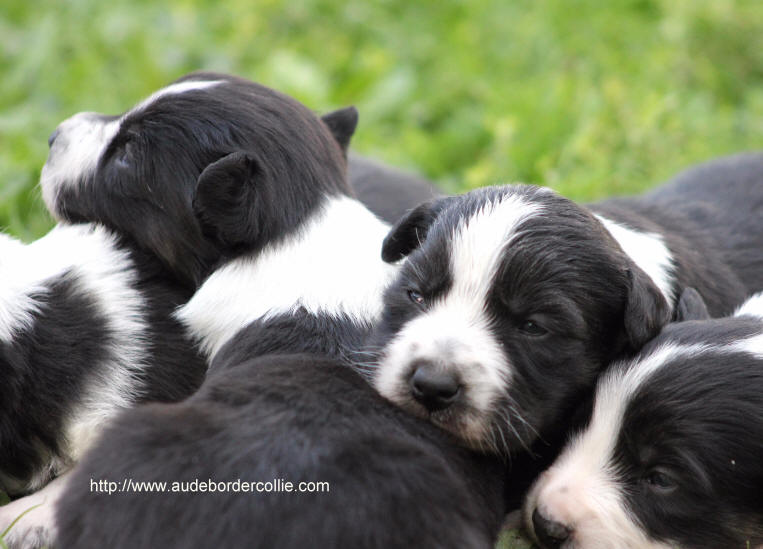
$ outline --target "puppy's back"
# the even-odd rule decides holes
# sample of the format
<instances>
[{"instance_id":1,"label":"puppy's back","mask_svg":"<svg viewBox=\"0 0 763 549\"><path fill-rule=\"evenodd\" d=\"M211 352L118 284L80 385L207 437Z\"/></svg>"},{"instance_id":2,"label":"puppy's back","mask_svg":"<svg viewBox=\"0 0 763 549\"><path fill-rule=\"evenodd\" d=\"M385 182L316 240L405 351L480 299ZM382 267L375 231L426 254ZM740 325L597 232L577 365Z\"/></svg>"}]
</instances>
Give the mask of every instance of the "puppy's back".
<instances>
[{"instance_id":1,"label":"puppy's back","mask_svg":"<svg viewBox=\"0 0 763 549\"><path fill-rule=\"evenodd\" d=\"M410 547L437 548L490 547L502 519L500 461L466 452L452 445L446 435L386 403L354 372L329 360L296 355L264 358L246 362L218 374L187 402L168 406L148 406L125 414L108 432L96 450L89 454L75 473L58 508L61 547L278 547ZM171 483L196 481L272 481L277 478L293 483L295 493L170 493ZM111 495L90 491L90 480L107 479L121 484L126 477L135 481L164 481L168 491L161 493L118 492ZM299 482L324 482L328 488L325 492L296 492Z\"/></svg>"}]
</instances>

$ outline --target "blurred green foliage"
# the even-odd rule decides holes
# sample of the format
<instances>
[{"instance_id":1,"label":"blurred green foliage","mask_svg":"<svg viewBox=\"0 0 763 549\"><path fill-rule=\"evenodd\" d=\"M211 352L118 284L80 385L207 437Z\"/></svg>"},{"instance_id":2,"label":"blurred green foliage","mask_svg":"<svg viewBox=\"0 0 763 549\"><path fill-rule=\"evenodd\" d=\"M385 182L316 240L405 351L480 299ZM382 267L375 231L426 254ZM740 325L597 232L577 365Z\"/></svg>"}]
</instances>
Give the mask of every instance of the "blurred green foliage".
<instances>
[{"instance_id":1,"label":"blurred green foliage","mask_svg":"<svg viewBox=\"0 0 763 549\"><path fill-rule=\"evenodd\" d=\"M0 226L28 239L41 234L50 225L35 186L46 155L46 137L61 120L82 109L116 114L188 70L209 69L237 73L289 93L319 112L352 103L359 107L362 121L354 143L356 149L438 180L451 192L496 182L523 181L547 184L578 200L637 191L667 177L683 167L714 156L763 147L763 4L758 0L515 0L370 1L302 0L297 2L181 0L164 3L147 0L11 0L0 7Z\"/></svg>"}]
</instances>

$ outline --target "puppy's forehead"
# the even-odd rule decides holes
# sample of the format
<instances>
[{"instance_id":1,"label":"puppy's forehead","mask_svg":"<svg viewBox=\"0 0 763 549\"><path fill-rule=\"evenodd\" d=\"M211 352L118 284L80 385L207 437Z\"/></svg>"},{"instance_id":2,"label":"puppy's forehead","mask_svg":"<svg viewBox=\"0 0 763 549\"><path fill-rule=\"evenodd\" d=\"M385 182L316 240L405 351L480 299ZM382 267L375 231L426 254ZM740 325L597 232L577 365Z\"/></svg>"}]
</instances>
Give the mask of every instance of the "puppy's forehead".
<instances>
[{"instance_id":1,"label":"puppy's forehead","mask_svg":"<svg viewBox=\"0 0 763 549\"><path fill-rule=\"evenodd\" d=\"M475 285L482 286L490 282L500 263L504 249L518 233L526 220L542 212L543 207L538 201L534 201L520 193L507 193L497 196L491 196L478 207L464 215L452 229L452 252L451 261L456 288L475 290ZM489 288L482 288L486 293Z\"/></svg>"},{"instance_id":2,"label":"puppy's forehead","mask_svg":"<svg viewBox=\"0 0 763 549\"><path fill-rule=\"evenodd\" d=\"M488 187L470 192L450 204L438 217L424 245L428 249L434 247L448 250L452 277L456 283L463 282L460 286L472 293L477 290L486 295L489 289L485 286L491 284L504 259L505 253L515 239L535 230L542 225L554 224L560 212L580 210L574 204L547 188L519 184Z\"/></svg>"},{"instance_id":3,"label":"puppy's forehead","mask_svg":"<svg viewBox=\"0 0 763 549\"><path fill-rule=\"evenodd\" d=\"M684 393L688 401L694 400L694 392L709 384L713 385L739 374L743 376L748 375L743 368L739 369L736 365L763 358L763 338L761 327L746 319L716 319L718 320L680 323L671 330L667 330L652 342L635 358L630 361L613 366L600 382L597 391L597 408L602 402L610 414L614 410L622 414L637 397L650 394L663 396L665 400L678 398ZM724 378L719 378L716 374L721 366L724 370ZM686 383L686 379L692 379L692 383Z\"/></svg>"},{"instance_id":4,"label":"puppy's forehead","mask_svg":"<svg viewBox=\"0 0 763 549\"><path fill-rule=\"evenodd\" d=\"M504 185L478 189L461 196L441 212L436 221L432 231L435 240L442 239L449 241L454 249L459 246L472 248L473 253L479 254L503 247L506 241L521 227L522 223L546 208L548 201L547 197L555 195L552 190L526 185Z\"/></svg>"}]
</instances>

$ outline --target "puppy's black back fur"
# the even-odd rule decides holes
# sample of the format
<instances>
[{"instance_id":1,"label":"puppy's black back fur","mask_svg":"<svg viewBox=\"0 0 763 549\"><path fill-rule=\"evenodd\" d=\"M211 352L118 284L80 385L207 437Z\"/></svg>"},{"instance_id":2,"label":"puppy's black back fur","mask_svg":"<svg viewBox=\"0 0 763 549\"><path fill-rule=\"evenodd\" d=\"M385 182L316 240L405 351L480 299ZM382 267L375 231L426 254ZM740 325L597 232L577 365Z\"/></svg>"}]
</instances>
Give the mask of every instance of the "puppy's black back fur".
<instances>
[{"instance_id":1,"label":"puppy's black back fur","mask_svg":"<svg viewBox=\"0 0 763 549\"><path fill-rule=\"evenodd\" d=\"M591 205L591 209L615 220L620 220L637 229L663 235L676 263L676 284L679 289L694 287L700 292L713 316L726 316L747 296L763 289L763 197L761 177L763 173L763 154L750 153L715 160L684 171L667 183L642 196L608 200Z\"/></svg>"},{"instance_id":2,"label":"puppy's black back fur","mask_svg":"<svg viewBox=\"0 0 763 549\"><path fill-rule=\"evenodd\" d=\"M305 546L384 548L390 547L455 548L490 547L502 520L500 462L461 450L442 432L386 403L353 371L330 360L304 355L279 355L242 362L220 372L185 403L133 410L119 419L75 474L59 507L60 547L224 547L301 548ZM327 493L90 493L90 478L121 481L194 481L254 481L329 482Z\"/></svg>"}]
</instances>

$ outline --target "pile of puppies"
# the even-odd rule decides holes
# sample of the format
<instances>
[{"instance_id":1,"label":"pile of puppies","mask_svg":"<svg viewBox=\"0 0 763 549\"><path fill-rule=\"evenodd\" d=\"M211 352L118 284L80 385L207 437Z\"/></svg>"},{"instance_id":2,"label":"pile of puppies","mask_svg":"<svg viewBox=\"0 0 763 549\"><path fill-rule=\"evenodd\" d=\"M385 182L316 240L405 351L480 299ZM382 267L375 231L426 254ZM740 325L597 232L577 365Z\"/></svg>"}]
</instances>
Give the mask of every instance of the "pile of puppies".
<instances>
[{"instance_id":1,"label":"pile of puppies","mask_svg":"<svg viewBox=\"0 0 763 549\"><path fill-rule=\"evenodd\" d=\"M0 248L0 487L17 499L0 509L0 532L11 525L3 541L13 547L355 547L490 548L507 513L522 505L526 529L545 548L755 547L763 543L763 298L763 232L763 154L740 155L698 167L644 196L580 206L547 189L524 185L493 186L455 197L440 197L428 183L351 155L347 182L347 149L358 119L353 107L316 117L301 104L277 92L237 77L197 72L169 85L119 117L81 113L59 125L40 181L45 203L60 223L49 235L27 246L3 236ZM328 482L329 493L154 492L93 490L93 481L267 481Z\"/></svg>"}]
</instances>

